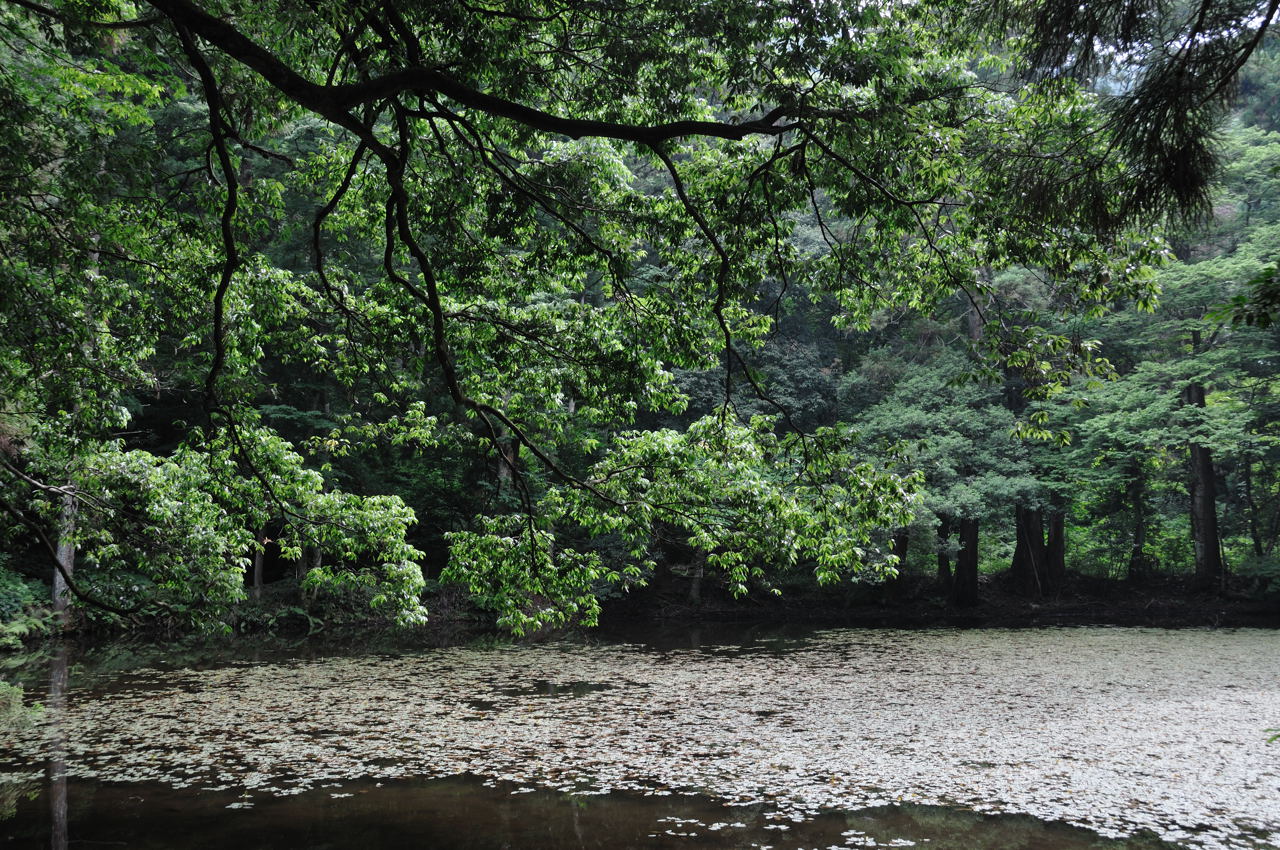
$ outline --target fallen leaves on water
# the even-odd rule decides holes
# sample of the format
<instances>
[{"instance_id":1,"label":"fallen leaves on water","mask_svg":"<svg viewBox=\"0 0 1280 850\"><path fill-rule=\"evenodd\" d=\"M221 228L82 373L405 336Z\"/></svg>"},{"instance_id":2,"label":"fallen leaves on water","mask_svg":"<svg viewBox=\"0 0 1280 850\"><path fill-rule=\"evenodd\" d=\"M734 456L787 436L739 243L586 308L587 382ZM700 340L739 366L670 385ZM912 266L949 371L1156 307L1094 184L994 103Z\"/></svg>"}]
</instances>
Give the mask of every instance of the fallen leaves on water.
<instances>
[{"instance_id":1,"label":"fallen leaves on water","mask_svg":"<svg viewBox=\"0 0 1280 850\"><path fill-rule=\"evenodd\" d=\"M1208 850L1266 847L1280 842L1280 750L1266 745L1263 731L1280 713L1280 658L1271 633L1089 629L1032 631L830 631L784 653L707 649L658 652L635 646L548 645L492 649L454 648L397 656L348 657L170 672L143 671L103 692L70 691L63 711L49 710L0 749L13 778L28 776L62 746L69 776L121 782L155 782L280 796L358 778L441 777L467 773L511 784L516 791L544 787L588 794L622 790L658 795L693 791L722 798L728 806L767 801L776 809L777 829L819 813L907 802L958 805L984 812L1013 812L1080 825L1114 838L1147 829L1168 840ZM714 831L733 824L697 825Z\"/></svg>"}]
</instances>

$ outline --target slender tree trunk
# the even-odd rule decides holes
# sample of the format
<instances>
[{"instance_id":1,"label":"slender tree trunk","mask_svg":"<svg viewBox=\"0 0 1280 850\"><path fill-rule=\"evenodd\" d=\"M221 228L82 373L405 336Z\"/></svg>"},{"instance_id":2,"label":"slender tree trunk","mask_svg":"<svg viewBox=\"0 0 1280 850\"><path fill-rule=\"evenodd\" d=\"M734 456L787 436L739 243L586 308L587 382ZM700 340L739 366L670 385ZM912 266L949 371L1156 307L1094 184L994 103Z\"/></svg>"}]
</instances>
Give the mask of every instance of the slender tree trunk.
<instances>
[{"instance_id":1,"label":"slender tree trunk","mask_svg":"<svg viewBox=\"0 0 1280 850\"><path fill-rule=\"evenodd\" d=\"M1254 555L1259 558L1265 557L1266 552L1264 546L1258 517L1259 513L1254 492L1252 470L1253 465L1251 459L1245 458L1243 462L1242 474L1244 489L1244 500L1248 516L1248 526Z\"/></svg>"},{"instance_id":2,"label":"slender tree trunk","mask_svg":"<svg viewBox=\"0 0 1280 850\"><path fill-rule=\"evenodd\" d=\"M58 622L64 627L70 623L70 606L69 589L63 575L71 576L74 572L76 549L74 540L77 524L78 503L73 493L68 493L63 496L57 550L57 560L62 570L55 569L52 584L52 604Z\"/></svg>"},{"instance_id":3,"label":"slender tree trunk","mask_svg":"<svg viewBox=\"0 0 1280 850\"><path fill-rule=\"evenodd\" d=\"M1134 530L1126 580L1133 582L1143 582L1149 577L1151 564L1145 550L1147 533L1147 519L1145 501L1145 492L1146 486L1145 475L1139 470L1130 481L1129 496L1134 518Z\"/></svg>"},{"instance_id":4,"label":"slender tree trunk","mask_svg":"<svg viewBox=\"0 0 1280 850\"><path fill-rule=\"evenodd\" d=\"M982 337L985 323L985 317L974 300L977 296L977 290L971 298L965 315L967 332L970 340L977 341ZM975 274L976 281L979 285L978 289L982 289L990 286L993 276L991 268L987 266L978 268Z\"/></svg>"},{"instance_id":5,"label":"slender tree trunk","mask_svg":"<svg viewBox=\"0 0 1280 850\"><path fill-rule=\"evenodd\" d=\"M958 607L972 607L978 603L978 561L979 521L975 518L961 518L959 522L960 548L957 559L951 598L954 605Z\"/></svg>"},{"instance_id":6,"label":"slender tree trunk","mask_svg":"<svg viewBox=\"0 0 1280 850\"><path fill-rule=\"evenodd\" d=\"M1030 595L1029 591L1034 582L1029 579L1027 574L1030 569L1030 557L1023 524L1022 513L1023 509L1019 506L1015 508L1014 522L1015 526L1015 547L1010 566L1014 589L1015 593L1023 597Z\"/></svg>"},{"instance_id":7,"label":"slender tree trunk","mask_svg":"<svg viewBox=\"0 0 1280 850\"><path fill-rule=\"evenodd\" d=\"M693 607L700 607L702 599L701 592L705 569L705 558L700 556L696 557L690 571L690 584L688 596L688 602Z\"/></svg>"},{"instance_id":8,"label":"slender tree trunk","mask_svg":"<svg viewBox=\"0 0 1280 850\"><path fill-rule=\"evenodd\" d=\"M310 603L312 594L304 588L302 584L311 570L321 568L323 561L323 549L319 544L309 544L302 547L302 558L298 561L299 574L299 594L303 604Z\"/></svg>"},{"instance_id":9,"label":"slender tree trunk","mask_svg":"<svg viewBox=\"0 0 1280 850\"><path fill-rule=\"evenodd\" d=\"M520 454L520 444L514 435L507 433L504 427L499 426L494 442L494 446L497 452L496 465L496 471L497 488L499 493L508 492L514 489L517 472L517 465ZM509 400L509 393L504 393L503 398L504 404Z\"/></svg>"},{"instance_id":10,"label":"slender tree trunk","mask_svg":"<svg viewBox=\"0 0 1280 850\"><path fill-rule=\"evenodd\" d=\"M65 629L71 622L70 591L65 577L73 576L76 556L76 546L74 540L77 529L78 503L74 494L73 486L68 483L69 492L63 494L56 557L61 569L55 569L52 584L52 603L55 617L60 627ZM85 278L90 292L90 299L84 303L91 303L94 282L99 276L98 271L100 234L92 233L89 240L90 244L88 273ZM85 317L86 326L99 328L98 318L88 312ZM92 361L94 355L89 345L81 344L82 353ZM99 167L98 177L105 175L105 167ZM79 410L79 401L74 401L73 408ZM99 329L106 332L105 325Z\"/></svg>"},{"instance_id":11,"label":"slender tree trunk","mask_svg":"<svg viewBox=\"0 0 1280 850\"><path fill-rule=\"evenodd\" d=\"M909 546L909 529L903 528L898 531L893 537L891 547L891 553L898 558L899 566L905 565Z\"/></svg>"},{"instance_id":12,"label":"slender tree trunk","mask_svg":"<svg viewBox=\"0 0 1280 850\"><path fill-rule=\"evenodd\" d=\"M1189 446L1190 472L1189 485L1191 526L1195 557L1195 585L1202 590L1221 589L1225 576L1216 511L1216 483L1211 449L1193 441ZM1184 390L1184 400L1186 404L1202 408L1205 406L1205 387L1201 384L1191 384Z\"/></svg>"},{"instance_id":13,"label":"slender tree trunk","mask_svg":"<svg viewBox=\"0 0 1280 850\"><path fill-rule=\"evenodd\" d=\"M952 582L952 572L949 551L950 536L953 530L953 523L950 517L939 517L936 543L937 565L937 578L939 586L944 594L950 595Z\"/></svg>"},{"instance_id":14,"label":"slender tree trunk","mask_svg":"<svg viewBox=\"0 0 1280 850\"><path fill-rule=\"evenodd\" d=\"M905 590L905 569L910 539L909 528L902 528L893 536L891 544L891 553L898 558L897 574L889 583L888 589L891 597L899 599Z\"/></svg>"},{"instance_id":15,"label":"slender tree trunk","mask_svg":"<svg viewBox=\"0 0 1280 850\"><path fill-rule=\"evenodd\" d=\"M264 530L257 535L257 546L254 551L252 561L252 598L260 601L263 584L263 569L266 535Z\"/></svg>"},{"instance_id":16,"label":"slender tree trunk","mask_svg":"<svg viewBox=\"0 0 1280 850\"><path fill-rule=\"evenodd\" d=\"M513 438L501 438L497 444L498 453L497 466L497 474L498 486L500 491L511 489L514 485L514 479L520 454L520 444Z\"/></svg>"}]
</instances>

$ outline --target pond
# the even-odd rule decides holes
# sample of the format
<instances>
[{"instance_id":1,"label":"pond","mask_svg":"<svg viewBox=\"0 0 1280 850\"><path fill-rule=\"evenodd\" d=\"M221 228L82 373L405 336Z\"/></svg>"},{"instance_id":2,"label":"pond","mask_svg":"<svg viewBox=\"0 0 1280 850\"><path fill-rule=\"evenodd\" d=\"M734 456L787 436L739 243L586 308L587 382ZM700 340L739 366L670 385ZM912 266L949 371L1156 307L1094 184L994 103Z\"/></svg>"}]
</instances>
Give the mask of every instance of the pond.
<instances>
[{"instance_id":1,"label":"pond","mask_svg":"<svg viewBox=\"0 0 1280 850\"><path fill-rule=\"evenodd\" d=\"M0 741L0 832L12 846L134 846L245 847L693 847L1125 848L1280 848L1280 744L1266 744L1267 728L1280 725L1280 643L1275 632L1078 628L1034 630L838 630L696 640L682 648L668 641L574 642L261 658L65 677L66 663L27 686L27 702L43 709L13 712Z\"/></svg>"}]
</instances>

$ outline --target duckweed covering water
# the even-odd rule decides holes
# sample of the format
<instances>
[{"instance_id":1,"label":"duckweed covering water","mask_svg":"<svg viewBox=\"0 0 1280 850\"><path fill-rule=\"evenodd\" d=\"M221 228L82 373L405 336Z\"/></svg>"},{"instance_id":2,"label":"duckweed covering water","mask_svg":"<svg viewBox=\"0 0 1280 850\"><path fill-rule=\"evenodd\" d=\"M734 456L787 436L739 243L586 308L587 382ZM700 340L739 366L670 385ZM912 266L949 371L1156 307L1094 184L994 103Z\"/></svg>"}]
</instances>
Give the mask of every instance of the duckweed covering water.
<instances>
[{"instance_id":1,"label":"duckweed covering water","mask_svg":"<svg viewBox=\"0 0 1280 850\"><path fill-rule=\"evenodd\" d=\"M1147 831L1192 848L1280 847L1280 745L1267 745L1264 730L1280 721L1280 639L1268 632L1070 629L1031 631L829 631L785 651L671 650L564 644L247 664L197 671L139 671L100 691L70 689L64 710L46 710L32 726L7 732L0 758L14 782L38 775L54 750L65 745L67 772L75 778L244 793L237 806L356 779L437 778L469 773L515 791L548 788L588 795L623 790L658 796L694 791L726 801L724 823L734 823L733 807L767 802L779 828L826 810L852 810L900 802L963 806L981 812L1021 813L1083 826L1112 837Z\"/></svg>"}]
</instances>

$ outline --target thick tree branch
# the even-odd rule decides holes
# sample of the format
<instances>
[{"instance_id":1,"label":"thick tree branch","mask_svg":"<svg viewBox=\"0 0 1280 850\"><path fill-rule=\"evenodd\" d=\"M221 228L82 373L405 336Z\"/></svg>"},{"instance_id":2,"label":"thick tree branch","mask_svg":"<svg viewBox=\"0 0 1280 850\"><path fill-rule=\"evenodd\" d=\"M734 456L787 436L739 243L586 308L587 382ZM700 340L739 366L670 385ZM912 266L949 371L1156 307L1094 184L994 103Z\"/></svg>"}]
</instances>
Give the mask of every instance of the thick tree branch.
<instances>
[{"instance_id":1,"label":"thick tree branch","mask_svg":"<svg viewBox=\"0 0 1280 850\"><path fill-rule=\"evenodd\" d=\"M142 18L117 21L79 20L56 9L28 0L5 0L14 5L28 10L38 15L55 20L68 25L86 26L105 29L130 29L151 26L163 20L158 16L150 16Z\"/></svg>"},{"instance_id":2,"label":"thick tree branch","mask_svg":"<svg viewBox=\"0 0 1280 850\"><path fill-rule=\"evenodd\" d=\"M437 70L423 66L412 66L361 82L327 86L310 81L228 23L187 0L150 0L150 4L181 26L198 35L235 60L248 67L295 102L350 129L351 108L380 101L406 93L437 93L462 105L496 117L503 117L546 132L575 138L601 137L652 145L676 138L695 136L740 140L753 135L778 135L799 126L793 123L777 124L787 113L781 106L755 120L738 123L686 120L653 125L634 125L605 121L562 117L479 91Z\"/></svg>"}]
</instances>

